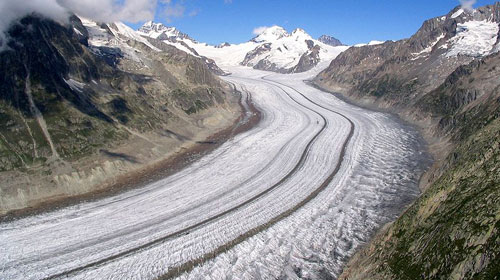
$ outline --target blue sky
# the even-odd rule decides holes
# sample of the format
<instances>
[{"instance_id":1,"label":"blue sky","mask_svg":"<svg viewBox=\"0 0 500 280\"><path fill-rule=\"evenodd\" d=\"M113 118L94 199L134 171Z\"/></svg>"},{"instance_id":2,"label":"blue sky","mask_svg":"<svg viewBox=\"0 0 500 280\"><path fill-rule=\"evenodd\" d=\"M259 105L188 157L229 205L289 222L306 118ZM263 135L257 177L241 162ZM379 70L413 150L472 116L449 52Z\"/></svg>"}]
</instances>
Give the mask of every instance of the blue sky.
<instances>
[{"instance_id":1,"label":"blue sky","mask_svg":"<svg viewBox=\"0 0 500 280\"><path fill-rule=\"evenodd\" d=\"M347 44L352 44L368 42L372 40L396 40L411 36L420 27L424 20L446 14L453 8L461 3L456 0L345 0L341 1L332 0L159 0L155 21L176 27L199 41L214 44L223 42L238 43L252 39L254 27L279 25L290 31L298 27L305 29L311 36L318 37L323 34L332 35ZM496 1L478 0L474 7L492 4ZM129 24L136 29L141 24Z\"/></svg>"}]
</instances>

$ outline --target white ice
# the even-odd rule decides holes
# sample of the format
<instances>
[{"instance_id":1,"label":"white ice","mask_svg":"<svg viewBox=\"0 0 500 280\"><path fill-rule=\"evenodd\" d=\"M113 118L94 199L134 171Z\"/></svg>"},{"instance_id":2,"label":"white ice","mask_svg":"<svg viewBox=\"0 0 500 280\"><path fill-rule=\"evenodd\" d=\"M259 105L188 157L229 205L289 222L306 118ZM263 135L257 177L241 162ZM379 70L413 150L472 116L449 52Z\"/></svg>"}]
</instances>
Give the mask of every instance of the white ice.
<instances>
[{"instance_id":1,"label":"white ice","mask_svg":"<svg viewBox=\"0 0 500 280\"><path fill-rule=\"evenodd\" d=\"M484 20L486 21L471 21L460 24L457 25L457 34L449 40L448 44L450 48L446 55L448 57L460 55L465 55L475 57L479 57L484 56L496 51L494 47L496 42L499 31L499 23Z\"/></svg>"}]
</instances>

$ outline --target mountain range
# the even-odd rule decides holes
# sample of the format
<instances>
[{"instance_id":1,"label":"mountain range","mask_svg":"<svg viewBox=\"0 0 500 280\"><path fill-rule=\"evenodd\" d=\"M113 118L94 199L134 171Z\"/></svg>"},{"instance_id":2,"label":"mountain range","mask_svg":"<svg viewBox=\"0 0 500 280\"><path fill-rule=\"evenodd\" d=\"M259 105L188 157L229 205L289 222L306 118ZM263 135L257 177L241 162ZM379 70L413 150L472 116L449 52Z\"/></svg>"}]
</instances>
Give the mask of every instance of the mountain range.
<instances>
[{"instance_id":1,"label":"mountain range","mask_svg":"<svg viewBox=\"0 0 500 280\"><path fill-rule=\"evenodd\" d=\"M241 65L251 67L255 69L271 71L282 73L297 73L306 71L311 69L321 61L328 61L347 48L333 37L322 36L321 38L324 42L314 39L302 29L296 29L292 33L288 33L284 28L277 26L273 26L266 29L260 34L247 42L240 44L233 45L228 43L216 46L212 46L195 40L173 27L168 27L160 23L147 22L137 31L142 36L160 40L165 43L174 46L195 56L202 57L209 57L213 59L220 65L226 66Z\"/></svg>"}]
</instances>

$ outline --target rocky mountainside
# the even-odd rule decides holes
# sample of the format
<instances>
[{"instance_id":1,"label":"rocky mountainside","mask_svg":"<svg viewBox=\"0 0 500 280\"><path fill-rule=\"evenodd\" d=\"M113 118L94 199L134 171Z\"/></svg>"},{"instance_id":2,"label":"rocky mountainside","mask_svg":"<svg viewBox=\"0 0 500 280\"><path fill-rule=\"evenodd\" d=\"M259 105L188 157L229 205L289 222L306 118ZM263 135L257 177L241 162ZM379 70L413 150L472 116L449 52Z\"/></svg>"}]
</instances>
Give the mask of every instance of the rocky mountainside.
<instances>
[{"instance_id":1,"label":"rocky mountainside","mask_svg":"<svg viewBox=\"0 0 500 280\"><path fill-rule=\"evenodd\" d=\"M499 36L500 3L468 11L458 7L447 15L426 21L418 32L409 39L377 45L351 48L332 62L329 68L317 77L315 83L323 88L341 93L354 102L386 108L419 125L427 136L436 159L436 163L422 180L423 194L398 220L384 228L371 243L359 252L350 262L340 279L498 279L500 272L500 70Z\"/></svg>"},{"instance_id":2,"label":"rocky mountainside","mask_svg":"<svg viewBox=\"0 0 500 280\"><path fill-rule=\"evenodd\" d=\"M337 46L345 46L340 40L331 36L327 35L323 35L318 38L318 41L328 45L336 47Z\"/></svg>"},{"instance_id":3,"label":"rocky mountainside","mask_svg":"<svg viewBox=\"0 0 500 280\"><path fill-rule=\"evenodd\" d=\"M8 49L0 53L0 181L0 212L31 206L40 201L93 191L120 175L146 166L176 152L182 146L186 147L233 123L239 115L239 105L229 86L221 82L211 71L204 60L159 42L150 42L122 23L102 24L73 16L69 25L65 26L50 20L35 16L29 16L14 24L9 31Z\"/></svg>"},{"instance_id":4,"label":"rocky mountainside","mask_svg":"<svg viewBox=\"0 0 500 280\"><path fill-rule=\"evenodd\" d=\"M213 73L219 75L226 75L228 74L218 67L215 61L205 56L200 55L196 50L188 45L185 41L192 42L194 45L199 43L193 39L186 34L183 33L174 27L168 27L160 23L154 23L153 21L149 21L144 24L137 32L139 35L144 37L151 41L151 39L157 40L156 44L164 45L163 44L171 45L193 56L201 58Z\"/></svg>"},{"instance_id":5,"label":"rocky mountainside","mask_svg":"<svg viewBox=\"0 0 500 280\"><path fill-rule=\"evenodd\" d=\"M392 105L408 106L420 99L423 95L439 86L449 74L459 66L500 50L499 31L498 23L500 19L498 4L468 11L458 7L445 16L431 19L425 22L417 33L408 39L395 42L389 41L382 44L354 47L341 54L317 79L319 83L336 90L348 93L357 97L369 98Z\"/></svg>"},{"instance_id":6,"label":"rocky mountainside","mask_svg":"<svg viewBox=\"0 0 500 280\"><path fill-rule=\"evenodd\" d=\"M315 40L302 29L296 29L291 34L281 27L277 26L269 27L260 34L251 40L245 43L233 45L226 43L216 46L212 46L204 43L200 43L179 31L173 27L167 27L159 23L148 22L139 29L139 33L145 37L157 39L190 53L195 56L205 58L210 57L220 66L229 66L242 65L252 67L256 69L271 71L282 73L294 73L303 72L311 69L321 61L329 61L348 47L343 46L331 46L325 43Z\"/></svg>"}]
</instances>

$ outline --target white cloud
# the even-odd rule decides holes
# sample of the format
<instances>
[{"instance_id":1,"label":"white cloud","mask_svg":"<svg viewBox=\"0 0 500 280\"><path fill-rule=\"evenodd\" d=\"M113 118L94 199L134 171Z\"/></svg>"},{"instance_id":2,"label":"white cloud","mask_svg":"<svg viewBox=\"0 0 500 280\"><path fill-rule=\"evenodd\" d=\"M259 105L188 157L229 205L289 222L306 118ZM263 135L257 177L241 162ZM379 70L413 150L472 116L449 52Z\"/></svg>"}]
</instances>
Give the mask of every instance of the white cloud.
<instances>
[{"instance_id":1,"label":"white cloud","mask_svg":"<svg viewBox=\"0 0 500 280\"><path fill-rule=\"evenodd\" d=\"M188 15L191 17L193 17L199 14L201 10L199 9L194 9L196 10L192 10Z\"/></svg>"},{"instance_id":2,"label":"white cloud","mask_svg":"<svg viewBox=\"0 0 500 280\"><path fill-rule=\"evenodd\" d=\"M268 26L259 26L261 27L257 27L253 29L253 34L257 36L263 33L263 32L269 28Z\"/></svg>"},{"instance_id":3,"label":"white cloud","mask_svg":"<svg viewBox=\"0 0 500 280\"><path fill-rule=\"evenodd\" d=\"M35 12L39 14L53 19L60 22L67 22L69 14L66 9L54 0L33 0L29 1L7 0L2 0L0 3L0 51L4 49L8 39L5 33L13 22L27 15Z\"/></svg>"},{"instance_id":4,"label":"white cloud","mask_svg":"<svg viewBox=\"0 0 500 280\"><path fill-rule=\"evenodd\" d=\"M6 32L12 23L29 14L36 13L60 22L67 22L70 13L75 13L85 17L104 22L124 21L135 22L149 20L154 18L157 5L157 0L124 0L119 2L115 0L28 0L24 1L16 0L0 0L0 50L5 47L7 39Z\"/></svg>"},{"instance_id":5,"label":"white cloud","mask_svg":"<svg viewBox=\"0 0 500 280\"><path fill-rule=\"evenodd\" d=\"M62 6L75 13L98 21L105 22L125 21L136 22L153 19L154 17L157 5L157 0L126 0L118 2L114 0L57 0Z\"/></svg>"},{"instance_id":6,"label":"white cloud","mask_svg":"<svg viewBox=\"0 0 500 280\"><path fill-rule=\"evenodd\" d=\"M475 0L460 0L460 3L463 9L468 10L473 10L473 6L475 5L477 1Z\"/></svg>"},{"instance_id":7,"label":"white cloud","mask_svg":"<svg viewBox=\"0 0 500 280\"><path fill-rule=\"evenodd\" d=\"M183 17L186 9L184 5L177 3L175 4L170 4L165 7L163 11L163 14L168 22L172 21L173 18L179 18Z\"/></svg>"}]
</instances>

